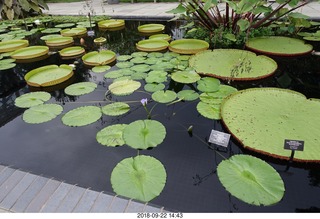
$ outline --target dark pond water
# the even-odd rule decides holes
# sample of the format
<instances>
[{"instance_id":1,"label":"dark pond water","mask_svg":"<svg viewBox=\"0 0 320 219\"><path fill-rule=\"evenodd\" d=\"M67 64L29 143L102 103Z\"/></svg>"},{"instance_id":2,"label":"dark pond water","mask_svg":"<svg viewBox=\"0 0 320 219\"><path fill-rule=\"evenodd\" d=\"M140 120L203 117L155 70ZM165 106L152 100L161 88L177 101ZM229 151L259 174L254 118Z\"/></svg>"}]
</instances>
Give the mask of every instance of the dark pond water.
<instances>
[{"instance_id":1,"label":"dark pond water","mask_svg":"<svg viewBox=\"0 0 320 219\"><path fill-rule=\"evenodd\" d=\"M154 149L140 151L140 154L153 156L163 163L167 172L167 182L162 194L150 202L164 207L168 210L187 212L301 212L320 211L320 168L316 165L292 165L287 170L287 163L256 155L265 160L279 172L285 184L285 194L282 201L275 205L266 207L258 207L249 205L232 196L223 188L216 175L216 167L223 160L222 156L229 157L235 154L251 153L242 149L240 145L232 139L229 148L225 150L221 150L214 145L207 143L211 130L226 131L220 122L207 119L198 114L196 107L198 101L192 102L180 102L168 106L164 104L157 104L152 111L152 118L159 121L166 126L167 134L164 142ZM31 90L23 81L24 74L34 68L49 64L73 63L62 59L56 54L43 61L30 64L20 64L12 70L0 71L1 106L0 111L0 163L67 182L98 191L113 193L109 179L112 171L116 164L125 158L137 155L137 151L126 146L114 148L105 147L96 142L95 136L97 132L108 125L119 123L127 124L139 119L146 119L146 113L140 102L141 98L150 98L150 94L143 92L136 92L130 96L120 97L107 95L107 99L114 101L130 101L131 111L123 116L113 117L104 116L96 123L83 127L74 128L63 125L60 120L61 116L49 122L37 125L26 124L21 117L24 110L14 107L14 99L18 96ZM320 98L320 57L311 56L287 59L276 59L279 65L279 69L273 77L263 80L247 83L233 83L237 88L242 89L250 87L264 87L268 86L289 88L303 93L308 97ZM103 78L103 74L96 74L89 70L78 60L74 79L51 90L52 98L50 102L63 104L65 113L74 108L84 105L106 105L105 93L111 81ZM98 33L97 36L105 36L108 41L107 48L121 54L129 54L135 51L135 43L143 38L136 31L137 26L143 22L127 22L126 30L111 32ZM77 81L91 81L98 84L98 89L93 93L78 97L69 97L64 94L63 89L66 85ZM181 38L184 33L175 28L176 23L167 24L166 32L176 38ZM167 87L176 91L184 89L183 85L169 82ZM91 39L87 37L86 42L88 50L96 49ZM193 125L193 136L188 135L187 128ZM153 102L148 104L149 110L157 103Z\"/></svg>"}]
</instances>

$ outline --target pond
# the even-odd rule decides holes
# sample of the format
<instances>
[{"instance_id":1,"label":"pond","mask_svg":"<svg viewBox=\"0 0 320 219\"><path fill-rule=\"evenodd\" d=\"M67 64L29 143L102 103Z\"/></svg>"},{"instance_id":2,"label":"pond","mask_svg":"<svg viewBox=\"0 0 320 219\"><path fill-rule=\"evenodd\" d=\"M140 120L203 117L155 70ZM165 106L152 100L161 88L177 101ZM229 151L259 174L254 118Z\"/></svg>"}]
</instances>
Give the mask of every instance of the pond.
<instances>
[{"instance_id":1,"label":"pond","mask_svg":"<svg viewBox=\"0 0 320 219\"><path fill-rule=\"evenodd\" d=\"M19 64L13 69L0 72L1 97L0 130L0 164L9 166L84 187L113 194L110 178L113 169L123 159L137 155L137 150L127 146L115 147L104 147L96 141L96 133L107 126L117 124L128 124L134 121L147 119L147 113L140 100L146 97L149 101L146 106L151 112L151 118L162 123L166 129L166 135L164 141L157 147L146 150L139 150L139 155L148 155L160 160L166 170L167 180L164 188L160 195L149 203L165 207L167 211L194 212L320 212L320 176L319 165L313 164L293 164L257 154L244 149L233 137L227 149L207 142L212 129L224 132L228 132L220 120L211 120L200 115L196 108L199 101L181 101L171 104L162 104L151 100L151 94L143 90L144 81L140 79L142 86L138 91L128 96L117 96L106 93L113 80L104 78L104 73L95 73L84 65L81 59L75 60L62 60L57 52L45 60L32 63ZM62 115L48 122L35 125L28 124L22 120L23 109L14 106L15 98L25 93L36 90L26 85L23 78L26 73L34 68L50 64L63 64L76 64L75 76L64 83L48 89L52 96L49 102L60 104L63 108L63 114L71 110L84 105L102 106L113 101L120 101L127 102L130 106L130 112L120 116L103 116L95 123L81 127L69 127L62 124L61 119ZM223 160L236 154L251 154L265 160L280 174L285 186L284 198L278 203L267 207L253 206L239 200L226 191L218 179L216 169L218 164ZM279 66L274 76L253 82L231 82L231 84L240 90L253 87L279 87L286 88L303 93L309 98L320 98L320 57L309 55L304 57L292 58L275 58ZM93 38L104 37L108 40L104 46L120 55L130 54L137 51L134 44L145 38L137 33L137 27L147 21L127 21L125 30L100 32L96 31L96 37L85 37L83 42L77 39L76 44L85 46L88 52L99 48L93 42ZM70 84L83 81L95 82L98 86L94 92L76 97L64 94L64 88ZM183 37L184 32L178 29L180 22L158 22L166 25L165 32L171 35L173 39L179 39ZM169 78L166 84L166 88L178 92L190 86L175 82ZM34 44L44 44L39 38L33 37ZM110 71L118 68L114 65ZM192 126L192 132L187 131Z\"/></svg>"}]
</instances>

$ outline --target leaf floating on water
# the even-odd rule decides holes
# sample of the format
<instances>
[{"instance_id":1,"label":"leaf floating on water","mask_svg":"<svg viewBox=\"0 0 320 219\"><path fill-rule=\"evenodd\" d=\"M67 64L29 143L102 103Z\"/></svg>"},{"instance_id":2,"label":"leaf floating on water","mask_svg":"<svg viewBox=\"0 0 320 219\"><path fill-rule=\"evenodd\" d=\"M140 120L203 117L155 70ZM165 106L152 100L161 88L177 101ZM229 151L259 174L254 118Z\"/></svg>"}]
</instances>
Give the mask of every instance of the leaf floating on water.
<instances>
[{"instance_id":1,"label":"leaf floating on water","mask_svg":"<svg viewBox=\"0 0 320 219\"><path fill-rule=\"evenodd\" d=\"M163 91L165 90L161 90L154 92L152 95L152 99L157 102L162 103L168 103L176 99L177 95L174 91L169 90Z\"/></svg>"},{"instance_id":2,"label":"leaf floating on water","mask_svg":"<svg viewBox=\"0 0 320 219\"><path fill-rule=\"evenodd\" d=\"M40 104L42 105L37 105L30 108L26 110L23 114L23 120L27 123L34 124L38 124L42 123L47 122L55 118L62 113L63 109L63 107L57 104Z\"/></svg>"},{"instance_id":3,"label":"leaf floating on water","mask_svg":"<svg viewBox=\"0 0 320 219\"><path fill-rule=\"evenodd\" d=\"M135 91L140 88L141 84L140 82L128 79L126 79L124 80L116 81L109 85L109 89L112 94L122 96L129 95L133 93Z\"/></svg>"},{"instance_id":4,"label":"leaf floating on water","mask_svg":"<svg viewBox=\"0 0 320 219\"><path fill-rule=\"evenodd\" d=\"M21 95L15 99L15 106L22 108L28 108L33 106L40 105L47 101L51 98L51 94L47 92L39 91L37 92L33 92Z\"/></svg>"},{"instance_id":5,"label":"leaf floating on water","mask_svg":"<svg viewBox=\"0 0 320 219\"><path fill-rule=\"evenodd\" d=\"M91 124L95 122L101 118L102 114L101 110L99 107L95 106L82 106L84 107L79 107L68 112L62 117L62 121L64 125L75 127L79 126L83 126Z\"/></svg>"},{"instance_id":6,"label":"leaf floating on water","mask_svg":"<svg viewBox=\"0 0 320 219\"><path fill-rule=\"evenodd\" d=\"M97 133L96 138L98 142L99 143L105 146L115 147L124 145L125 143L123 139L123 131L127 124L115 124L117 125L112 125L108 126L101 130Z\"/></svg>"},{"instance_id":7,"label":"leaf floating on water","mask_svg":"<svg viewBox=\"0 0 320 219\"><path fill-rule=\"evenodd\" d=\"M178 91L178 95L177 93L178 98L186 101L191 101L195 100L199 98L199 94L193 90L183 90L179 92Z\"/></svg>"},{"instance_id":8,"label":"leaf floating on water","mask_svg":"<svg viewBox=\"0 0 320 219\"><path fill-rule=\"evenodd\" d=\"M90 93L94 91L97 87L97 84L96 84L92 82L80 82L78 83L72 84L65 88L64 92L68 95L74 96L78 96Z\"/></svg>"},{"instance_id":9,"label":"leaf floating on water","mask_svg":"<svg viewBox=\"0 0 320 219\"><path fill-rule=\"evenodd\" d=\"M102 107L102 111L105 115L112 116L117 116L122 115L126 113L130 110L130 106L128 104L121 102L117 102L113 103L106 105Z\"/></svg>"}]
</instances>

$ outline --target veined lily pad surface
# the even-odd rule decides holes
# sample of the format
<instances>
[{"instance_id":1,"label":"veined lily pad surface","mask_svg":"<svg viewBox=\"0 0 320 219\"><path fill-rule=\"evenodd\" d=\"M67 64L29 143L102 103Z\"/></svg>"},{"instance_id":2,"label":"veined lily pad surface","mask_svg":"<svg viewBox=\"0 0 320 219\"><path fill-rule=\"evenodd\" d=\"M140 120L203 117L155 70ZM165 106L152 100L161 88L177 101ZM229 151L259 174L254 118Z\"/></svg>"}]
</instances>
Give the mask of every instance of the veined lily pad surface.
<instances>
[{"instance_id":1,"label":"veined lily pad surface","mask_svg":"<svg viewBox=\"0 0 320 219\"><path fill-rule=\"evenodd\" d=\"M72 84L65 88L64 92L68 95L74 96L78 96L90 93L94 91L97 87L97 84L93 82L77 82L79 83Z\"/></svg>"},{"instance_id":2,"label":"veined lily pad surface","mask_svg":"<svg viewBox=\"0 0 320 219\"><path fill-rule=\"evenodd\" d=\"M33 92L24 94L20 96L15 99L15 106L22 108L28 108L33 106L40 105L47 101L51 98L51 94L47 92L39 91L37 92Z\"/></svg>"},{"instance_id":3,"label":"veined lily pad surface","mask_svg":"<svg viewBox=\"0 0 320 219\"><path fill-rule=\"evenodd\" d=\"M201 51L207 50L209 48L209 44L205 41L196 39L178 39L180 40L175 40L170 43L169 46L169 50L176 53L183 54L193 54L197 53Z\"/></svg>"},{"instance_id":4,"label":"veined lily pad surface","mask_svg":"<svg viewBox=\"0 0 320 219\"><path fill-rule=\"evenodd\" d=\"M164 167L160 161L150 156L141 155L134 157L126 158L116 165L111 174L111 184L113 189L116 194L144 202L148 202L160 195L166 183L166 171Z\"/></svg>"},{"instance_id":5,"label":"veined lily pad surface","mask_svg":"<svg viewBox=\"0 0 320 219\"><path fill-rule=\"evenodd\" d=\"M179 71L173 72L171 76L172 80L176 81L177 82L185 84L189 84L194 83L201 79L201 77L193 70L182 70L184 71Z\"/></svg>"},{"instance_id":6,"label":"veined lily pad surface","mask_svg":"<svg viewBox=\"0 0 320 219\"><path fill-rule=\"evenodd\" d=\"M82 106L84 107L79 107L72 110L66 113L62 118L62 123L68 126L76 127L88 125L93 123L100 119L102 115L101 108L96 106Z\"/></svg>"},{"instance_id":7,"label":"veined lily pad surface","mask_svg":"<svg viewBox=\"0 0 320 219\"><path fill-rule=\"evenodd\" d=\"M125 143L122 136L123 136L123 131L127 124L117 124L115 125L111 125L104 128L97 133L96 138L99 143L105 146L113 147L120 146L124 145Z\"/></svg>"},{"instance_id":8,"label":"veined lily pad surface","mask_svg":"<svg viewBox=\"0 0 320 219\"><path fill-rule=\"evenodd\" d=\"M124 139L126 144L131 147L137 149L147 149L153 147L155 147L162 143L166 135L166 130L164 126L159 122L155 120L138 120L131 123L124 129L123 136Z\"/></svg>"},{"instance_id":9,"label":"veined lily pad surface","mask_svg":"<svg viewBox=\"0 0 320 219\"><path fill-rule=\"evenodd\" d=\"M104 50L99 52L97 51L93 51L86 54L82 57L83 62L87 65L89 66L93 66L104 65L108 64L116 60L116 55L113 51L109 50Z\"/></svg>"},{"instance_id":10,"label":"veined lily pad surface","mask_svg":"<svg viewBox=\"0 0 320 219\"><path fill-rule=\"evenodd\" d=\"M140 88L141 84L140 82L128 79L125 80L117 81L109 85L109 89L112 94L120 96L130 95L131 94L135 91Z\"/></svg>"},{"instance_id":11,"label":"veined lily pad surface","mask_svg":"<svg viewBox=\"0 0 320 219\"><path fill-rule=\"evenodd\" d=\"M149 52L160 51L167 49L167 48L169 44L166 40L148 39L147 40L143 40L139 41L136 45L137 49L141 51L145 51Z\"/></svg>"},{"instance_id":12,"label":"veined lily pad surface","mask_svg":"<svg viewBox=\"0 0 320 219\"><path fill-rule=\"evenodd\" d=\"M49 50L50 49L46 46L29 46L31 47L27 47L16 50L15 51L11 53L11 57L17 60L24 60L37 58L45 55L48 54Z\"/></svg>"},{"instance_id":13,"label":"veined lily pad surface","mask_svg":"<svg viewBox=\"0 0 320 219\"><path fill-rule=\"evenodd\" d=\"M66 48L65 48L59 51L60 56L63 58L72 58L80 56L84 54L85 53L85 49L83 47L79 46L74 46Z\"/></svg>"},{"instance_id":14,"label":"veined lily pad surface","mask_svg":"<svg viewBox=\"0 0 320 219\"><path fill-rule=\"evenodd\" d=\"M318 136L320 132L320 117L317 115L320 110L320 103L319 99L308 99L300 93L289 90L276 88L252 88L233 93L224 100L221 107L221 115L224 123L228 129L237 140L241 142L244 147L255 151L261 153L278 158L285 159L289 159L292 151L284 149L284 143L285 139L294 140L302 140L305 142L303 151L296 151L293 160L307 162L320 162L320 149Z\"/></svg>"},{"instance_id":15,"label":"veined lily pad surface","mask_svg":"<svg viewBox=\"0 0 320 219\"><path fill-rule=\"evenodd\" d=\"M219 179L222 184L226 189L232 195L245 202L252 205L261 206L267 206L275 204L281 201L285 191L284 184L280 176L275 169L264 161L258 158L248 155L235 155L230 158L221 162L217 168L217 174Z\"/></svg>"},{"instance_id":16,"label":"veined lily pad surface","mask_svg":"<svg viewBox=\"0 0 320 219\"><path fill-rule=\"evenodd\" d=\"M59 66L55 65L49 65L37 68L32 70L25 75L25 79L27 83L31 86L38 87L43 87L55 85L63 82L69 79L73 75L73 71L72 67L64 64L63 64Z\"/></svg>"},{"instance_id":17,"label":"veined lily pad surface","mask_svg":"<svg viewBox=\"0 0 320 219\"><path fill-rule=\"evenodd\" d=\"M212 76L218 78L228 80L255 80L267 77L271 75L276 71L277 67L277 63L272 59L266 56L262 55L258 56L254 53L249 51L233 49L217 49L212 51L205 51L198 53L190 58L189 61L190 66L194 68L196 72L200 74Z\"/></svg>"},{"instance_id":18,"label":"veined lily pad surface","mask_svg":"<svg viewBox=\"0 0 320 219\"><path fill-rule=\"evenodd\" d=\"M0 61L0 70L5 70L13 68L16 66L15 59L3 59L1 60Z\"/></svg>"},{"instance_id":19,"label":"veined lily pad surface","mask_svg":"<svg viewBox=\"0 0 320 219\"><path fill-rule=\"evenodd\" d=\"M199 94L196 91L192 90L181 90L183 91L179 91L177 94L177 97L180 99L187 101L191 101L195 100L199 98Z\"/></svg>"},{"instance_id":20,"label":"veined lily pad surface","mask_svg":"<svg viewBox=\"0 0 320 219\"><path fill-rule=\"evenodd\" d=\"M9 52L11 52L21 48L27 47L29 45L29 41L27 40L7 40L9 41L0 42L0 53Z\"/></svg>"},{"instance_id":21,"label":"veined lily pad surface","mask_svg":"<svg viewBox=\"0 0 320 219\"><path fill-rule=\"evenodd\" d=\"M27 123L34 124L38 124L42 123L47 122L55 118L59 115L60 115L63 110L63 107L57 104L40 104L42 105L37 105L30 108L26 110L23 114L23 120Z\"/></svg>"},{"instance_id":22,"label":"veined lily pad surface","mask_svg":"<svg viewBox=\"0 0 320 219\"><path fill-rule=\"evenodd\" d=\"M247 48L256 52L257 52L269 55L284 56L296 56L303 55L311 53L313 49L312 45L308 44L307 44L302 40L297 39L293 38L278 36L272 36L270 37L262 37L252 38L247 41L246 46Z\"/></svg>"},{"instance_id":23,"label":"veined lily pad surface","mask_svg":"<svg viewBox=\"0 0 320 219\"><path fill-rule=\"evenodd\" d=\"M152 95L152 99L157 102L162 103L168 103L176 99L177 98L177 94L173 91L169 90L161 90L154 92Z\"/></svg>"},{"instance_id":24,"label":"veined lily pad surface","mask_svg":"<svg viewBox=\"0 0 320 219\"><path fill-rule=\"evenodd\" d=\"M113 103L106 105L102 107L102 111L105 115L112 116L118 116L126 113L130 110L130 106L126 103L122 102L116 102L114 103Z\"/></svg>"}]
</instances>

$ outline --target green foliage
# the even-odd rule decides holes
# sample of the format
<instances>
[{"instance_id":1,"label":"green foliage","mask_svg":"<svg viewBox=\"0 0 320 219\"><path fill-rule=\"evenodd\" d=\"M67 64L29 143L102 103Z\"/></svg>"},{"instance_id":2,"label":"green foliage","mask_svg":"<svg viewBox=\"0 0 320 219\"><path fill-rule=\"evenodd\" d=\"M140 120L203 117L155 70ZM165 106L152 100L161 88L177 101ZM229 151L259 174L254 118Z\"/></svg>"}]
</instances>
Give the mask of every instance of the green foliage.
<instances>
[{"instance_id":1,"label":"green foliage","mask_svg":"<svg viewBox=\"0 0 320 219\"><path fill-rule=\"evenodd\" d=\"M2 19L11 20L28 17L29 16L34 13L41 14L42 14L42 10L44 9L48 10L49 9L46 3L42 0L4 0L3 3L2 7L0 7L0 11Z\"/></svg>"}]
</instances>

